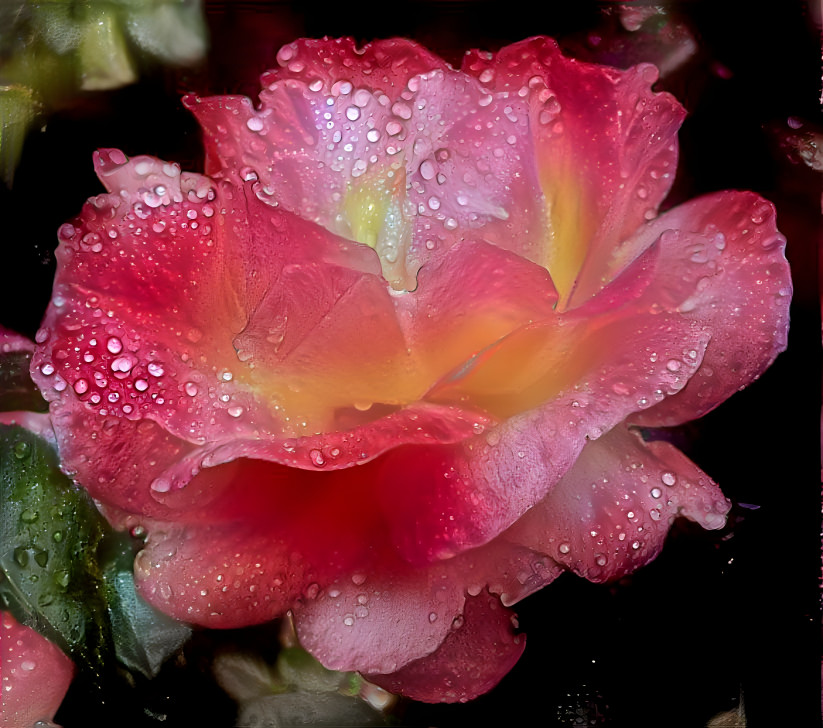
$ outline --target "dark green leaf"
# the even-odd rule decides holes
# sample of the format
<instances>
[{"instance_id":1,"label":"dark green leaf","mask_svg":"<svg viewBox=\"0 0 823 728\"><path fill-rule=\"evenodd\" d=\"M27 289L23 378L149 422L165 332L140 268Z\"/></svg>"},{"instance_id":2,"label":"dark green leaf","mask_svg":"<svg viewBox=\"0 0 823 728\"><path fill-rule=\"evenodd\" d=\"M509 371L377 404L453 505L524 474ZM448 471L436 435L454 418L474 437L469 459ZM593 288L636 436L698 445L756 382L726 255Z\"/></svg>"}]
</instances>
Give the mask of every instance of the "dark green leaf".
<instances>
[{"instance_id":1,"label":"dark green leaf","mask_svg":"<svg viewBox=\"0 0 823 728\"><path fill-rule=\"evenodd\" d=\"M21 622L38 630L73 658L90 683L100 688L108 675L115 673L117 663L152 678L164 660L186 640L191 629L160 614L144 602L135 591L132 571L133 553L130 537L113 531L94 506L86 492L73 485L60 470L55 450L43 439L20 427L0 425L0 496L4 505L0 519L0 603Z\"/></svg>"},{"instance_id":2,"label":"dark green leaf","mask_svg":"<svg viewBox=\"0 0 823 728\"><path fill-rule=\"evenodd\" d=\"M101 669L110 632L96 553L107 527L86 494L73 486L60 471L55 452L47 442L18 426L0 426L0 496L4 505L0 523L0 597L19 621L32 627L58 645L80 665L97 672Z\"/></svg>"},{"instance_id":3,"label":"dark green leaf","mask_svg":"<svg viewBox=\"0 0 823 728\"><path fill-rule=\"evenodd\" d=\"M148 678L154 677L167 657L178 649L191 635L190 627L163 614L144 601L136 592L133 574L133 552L130 544L124 537L117 540L103 557L104 568L103 574L116 654L118 661L131 670L139 672Z\"/></svg>"}]
</instances>

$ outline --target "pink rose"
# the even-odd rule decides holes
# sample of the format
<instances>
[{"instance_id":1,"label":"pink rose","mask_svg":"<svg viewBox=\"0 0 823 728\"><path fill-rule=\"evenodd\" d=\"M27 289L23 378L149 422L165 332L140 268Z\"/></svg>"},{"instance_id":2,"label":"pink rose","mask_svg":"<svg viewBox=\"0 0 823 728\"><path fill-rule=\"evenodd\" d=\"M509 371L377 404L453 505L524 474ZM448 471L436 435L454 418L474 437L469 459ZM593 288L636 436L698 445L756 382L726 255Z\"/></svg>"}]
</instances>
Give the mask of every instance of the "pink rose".
<instances>
[{"instance_id":1,"label":"pink rose","mask_svg":"<svg viewBox=\"0 0 823 728\"><path fill-rule=\"evenodd\" d=\"M61 228L55 289L31 369L50 405L64 467L102 503L112 522L148 532L134 569L143 596L180 620L221 628L259 623L292 611L301 643L330 669L359 670L389 689L428 701L467 700L494 686L524 650L508 607L569 569L597 583L619 577L654 559L676 516L719 529L730 506L714 483L670 443L642 438L639 429L676 425L701 416L762 373L786 343L791 284L772 205L750 192L719 192L657 215L674 177L682 109L671 96L650 91L657 72L648 64L622 71L563 58L553 41L536 37L492 54L471 52L459 72L409 40L379 41L358 50L350 40L300 40L279 51L280 67L264 74L260 108L243 97L186 98L206 132L208 177L150 157L127 158L116 149L97 152L94 165L109 193L90 199L79 218Z\"/></svg>"},{"instance_id":2,"label":"pink rose","mask_svg":"<svg viewBox=\"0 0 823 728\"><path fill-rule=\"evenodd\" d=\"M0 713L0 728L27 728L40 721L50 721L59 707L74 675L74 664L60 649L32 629L19 623L5 610L0 615L0 642L3 654L0 664L0 680L2 684L2 709Z\"/></svg>"}]
</instances>

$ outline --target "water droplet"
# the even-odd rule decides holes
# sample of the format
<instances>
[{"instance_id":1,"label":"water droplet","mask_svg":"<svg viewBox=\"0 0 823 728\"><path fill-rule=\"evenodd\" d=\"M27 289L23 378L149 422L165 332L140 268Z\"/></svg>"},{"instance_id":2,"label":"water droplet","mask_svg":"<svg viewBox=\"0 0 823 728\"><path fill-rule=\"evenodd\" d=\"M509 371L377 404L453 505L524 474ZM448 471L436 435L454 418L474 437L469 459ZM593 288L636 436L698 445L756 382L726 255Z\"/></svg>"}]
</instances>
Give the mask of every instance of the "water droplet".
<instances>
[{"instance_id":1,"label":"water droplet","mask_svg":"<svg viewBox=\"0 0 823 728\"><path fill-rule=\"evenodd\" d=\"M147 365L147 370L150 375L156 377L161 377L164 373L164 369L161 363L156 362L152 362Z\"/></svg>"},{"instance_id":2,"label":"water droplet","mask_svg":"<svg viewBox=\"0 0 823 728\"><path fill-rule=\"evenodd\" d=\"M85 394L89 388L89 384L87 380L81 378L76 380L73 386L75 392L79 395Z\"/></svg>"},{"instance_id":3,"label":"water droplet","mask_svg":"<svg viewBox=\"0 0 823 728\"><path fill-rule=\"evenodd\" d=\"M361 113L360 109L356 106L349 106L346 110L345 114L348 120L353 121L357 121L360 117Z\"/></svg>"},{"instance_id":4,"label":"water droplet","mask_svg":"<svg viewBox=\"0 0 823 728\"><path fill-rule=\"evenodd\" d=\"M199 390L197 385L193 382L189 381L184 386L184 391L188 396L193 397L197 395Z\"/></svg>"},{"instance_id":5,"label":"water droplet","mask_svg":"<svg viewBox=\"0 0 823 728\"><path fill-rule=\"evenodd\" d=\"M419 169L421 177L423 177L423 179L428 181L434 178L436 174L436 170L433 164L430 160L424 160L420 165Z\"/></svg>"},{"instance_id":6,"label":"water droplet","mask_svg":"<svg viewBox=\"0 0 823 728\"><path fill-rule=\"evenodd\" d=\"M27 549L20 547L14 548L14 559L17 564L22 568L26 568L28 564L29 560L29 553Z\"/></svg>"},{"instance_id":7,"label":"water droplet","mask_svg":"<svg viewBox=\"0 0 823 728\"><path fill-rule=\"evenodd\" d=\"M650 493L651 497L657 499L661 497L662 492L660 488L655 487L651 489Z\"/></svg>"},{"instance_id":8,"label":"water droplet","mask_svg":"<svg viewBox=\"0 0 823 728\"><path fill-rule=\"evenodd\" d=\"M435 612L430 612L428 616L429 623L433 623L437 620L438 616Z\"/></svg>"},{"instance_id":9,"label":"water droplet","mask_svg":"<svg viewBox=\"0 0 823 728\"><path fill-rule=\"evenodd\" d=\"M26 509L20 514L20 519L25 523L33 523L38 520L39 515L37 511L30 509Z\"/></svg>"},{"instance_id":10,"label":"water droplet","mask_svg":"<svg viewBox=\"0 0 823 728\"><path fill-rule=\"evenodd\" d=\"M55 370L53 365L49 363L44 363L40 368L41 373L45 376L51 376Z\"/></svg>"},{"instance_id":11,"label":"water droplet","mask_svg":"<svg viewBox=\"0 0 823 728\"><path fill-rule=\"evenodd\" d=\"M361 573L354 573L351 578L352 582L356 585L362 585L366 580L366 575Z\"/></svg>"},{"instance_id":12,"label":"water droplet","mask_svg":"<svg viewBox=\"0 0 823 728\"><path fill-rule=\"evenodd\" d=\"M664 484L668 486L674 486L676 482L676 476L671 472L666 471L661 475L661 479Z\"/></svg>"},{"instance_id":13,"label":"water droplet","mask_svg":"<svg viewBox=\"0 0 823 728\"><path fill-rule=\"evenodd\" d=\"M30 454L30 444L24 441L18 441L13 447L13 453L16 458L21 460L27 458Z\"/></svg>"},{"instance_id":14,"label":"water droplet","mask_svg":"<svg viewBox=\"0 0 823 728\"><path fill-rule=\"evenodd\" d=\"M111 370L116 373L128 373L134 365L135 361L132 356L124 355L113 360L110 365Z\"/></svg>"},{"instance_id":15,"label":"water droplet","mask_svg":"<svg viewBox=\"0 0 823 728\"><path fill-rule=\"evenodd\" d=\"M168 479L162 478L158 478L151 482L150 488L154 491L160 493L165 493L171 490L171 483Z\"/></svg>"},{"instance_id":16,"label":"water droplet","mask_svg":"<svg viewBox=\"0 0 823 728\"><path fill-rule=\"evenodd\" d=\"M245 408L239 405L235 405L228 408L227 412L231 417L235 418L239 418L243 413Z\"/></svg>"},{"instance_id":17,"label":"water droplet","mask_svg":"<svg viewBox=\"0 0 823 728\"><path fill-rule=\"evenodd\" d=\"M54 583L60 587L65 588L69 585L70 581L70 573L66 570L59 570L54 573L53 578Z\"/></svg>"},{"instance_id":18,"label":"water droplet","mask_svg":"<svg viewBox=\"0 0 823 728\"><path fill-rule=\"evenodd\" d=\"M565 542L559 545L558 550L561 554L568 554L570 551L570 544Z\"/></svg>"},{"instance_id":19,"label":"water droplet","mask_svg":"<svg viewBox=\"0 0 823 728\"><path fill-rule=\"evenodd\" d=\"M255 116L253 116L247 120L246 124L249 130L255 132L260 132L263 128L263 123L261 119Z\"/></svg>"},{"instance_id":20,"label":"water droplet","mask_svg":"<svg viewBox=\"0 0 823 728\"><path fill-rule=\"evenodd\" d=\"M401 101L398 101L392 106L391 110L393 114L404 120L408 120L411 119L412 111L410 107L405 103Z\"/></svg>"},{"instance_id":21,"label":"water droplet","mask_svg":"<svg viewBox=\"0 0 823 728\"><path fill-rule=\"evenodd\" d=\"M312 449L309 453L312 463L317 467L322 467L326 462L324 457L321 451L317 449Z\"/></svg>"},{"instance_id":22,"label":"water droplet","mask_svg":"<svg viewBox=\"0 0 823 728\"><path fill-rule=\"evenodd\" d=\"M139 379L135 381L134 386L137 391L142 392L146 391L148 388L148 381L144 379Z\"/></svg>"},{"instance_id":23,"label":"water droplet","mask_svg":"<svg viewBox=\"0 0 823 728\"><path fill-rule=\"evenodd\" d=\"M639 541L633 541L631 545L631 547L633 550L637 550L639 549L641 545Z\"/></svg>"},{"instance_id":24,"label":"water droplet","mask_svg":"<svg viewBox=\"0 0 823 728\"><path fill-rule=\"evenodd\" d=\"M112 337L108 339L106 346L108 351L112 354L119 354L123 348L122 343L120 339L116 337Z\"/></svg>"},{"instance_id":25,"label":"water droplet","mask_svg":"<svg viewBox=\"0 0 823 728\"><path fill-rule=\"evenodd\" d=\"M350 627L354 625L355 621L355 618L353 614L347 614L344 618L343 620L343 624Z\"/></svg>"},{"instance_id":26,"label":"water droplet","mask_svg":"<svg viewBox=\"0 0 823 728\"><path fill-rule=\"evenodd\" d=\"M41 567L44 568L47 566L49 556L48 552L44 550L39 551L35 552L34 557L35 562ZM64 586L68 584L68 574L66 571L66 583Z\"/></svg>"}]
</instances>

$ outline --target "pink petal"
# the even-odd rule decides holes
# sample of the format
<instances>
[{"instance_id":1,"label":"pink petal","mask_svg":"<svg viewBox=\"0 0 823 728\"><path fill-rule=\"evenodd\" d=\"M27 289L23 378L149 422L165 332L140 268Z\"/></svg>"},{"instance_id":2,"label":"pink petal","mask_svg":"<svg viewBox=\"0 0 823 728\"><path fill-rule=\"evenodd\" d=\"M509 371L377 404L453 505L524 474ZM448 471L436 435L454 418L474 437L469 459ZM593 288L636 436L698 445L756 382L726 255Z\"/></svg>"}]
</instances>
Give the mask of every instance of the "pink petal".
<instances>
[{"instance_id":1,"label":"pink petal","mask_svg":"<svg viewBox=\"0 0 823 728\"><path fill-rule=\"evenodd\" d=\"M3 654L0 669L2 685L2 709L0 713L0 728L23 728L34 725L38 721L50 721L59 707L68 689L74 674L74 664L60 649L32 629L20 624L8 612L2 611L1 640Z\"/></svg>"},{"instance_id":2,"label":"pink petal","mask_svg":"<svg viewBox=\"0 0 823 728\"><path fill-rule=\"evenodd\" d=\"M492 689L515 666L525 647L525 636L515 633L513 612L501 606L498 598L486 592L466 599L463 615L452 622L452 629L436 651L407 665L394 673L386 675L366 674L367 679L392 692L425 702L467 702Z\"/></svg>"},{"instance_id":3,"label":"pink petal","mask_svg":"<svg viewBox=\"0 0 823 728\"><path fill-rule=\"evenodd\" d=\"M398 319L417 362L417 366L424 371L430 387L457 369L464 367L476 355L519 328L532 322L553 317L557 297L550 278L545 270L514 254L484 242L464 241L458 243L434 258L419 272L417 290L412 294L394 298Z\"/></svg>"},{"instance_id":4,"label":"pink petal","mask_svg":"<svg viewBox=\"0 0 823 728\"><path fill-rule=\"evenodd\" d=\"M212 174L222 170L243 176L246 168L260 175L272 171L270 165L294 155L299 156L317 145L322 134L329 130L324 119L314 119L315 115L328 111L325 103L328 98L350 100L344 108L333 103L339 121L346 122L345 110L354 102L353 91L364 90L363 104L367 105L376 94L396 98L412 77L436 69L446 69L447 65L439 58L413 42L401 39L380 40L358 49L351 38L317 40L301 39L283 47L277 55L280 68L267 71L261 78L264 88L260 113L255 113L246 97L225 96L202 99L191 96L184 101L196 114L206 133L207 151L207 173ZM311 175L302 174L293 182L311 184ZM307 202L317 201L317 197L305 196ZM364 126L361 142L365 143L366 130ZM278 190L288 194L287 184Z\"/></svg>"},{"instance_id":5,"label":"pink petal","mask_svg":"<svg viewBox=\"0 0 823 728\"><path fill-rule=\"evenodd\" d=\"M140 524L150 532L144 548L136 557L134 571L136 583L143 597L161 611L179 620L212 628L232 628L261 623L283 615L309 585L309 567L288 543L259 528L252 531L240 523L190 527L144 521Z\"/></svg>"},{"instance_id":6,"label":"pink petal","mask_svg":"<svg viewBox=\"0 0 823 728\"><path fill-rule=\"evenodd\" d=\"M82 218L62 227L54 296L39 336L42 342L33 362L33 376L47 398L65 408L79 403L106 416L154 419L179 437L196 443L229 435L302 434L292 423L303 422L311 434L329 429L336 408L398 396L396 381L414 389L401 397L414 399L429 386L407 375L406 350L384 280L364 269L363 246L350 244L286 212L269 208L247 190L237 191L196 175L179 175L178 168L147 157L126 161L120 152L106 152L97 158L101 177L117 194L99 196L86 206ZM324 353L330 339L338 342L338 357L332 362ZM280 316L293 314L288 321L268 316L274 306ZM254 356L277 367L255 367ZM330 390L341 400L324 400ZM277 349L288 338L286 353Z\"/></svg>"},{"instance_id":7,"label":"pink petal","mask_svg":"<svg viewBox=\"0 0 823 728\"><path fill-rule=\"evenodd\" d=\"M381 39L358 47L352 38L327 39L300 39L282 47L277 57L280 68L266 72L261 79L264 86L286 78L301 79L309 83L314 80L321 80L328 92L337 81L348 81L355 87L363 86L389 94L403 88L412 77L436 69L448 69L448 65L440 58L415 42L403 38Z\"/></svg>"},{"instance_id":8,"label":"pink petal","mask_svg":"<svg viewBox=\"0 0 823 728\"><path fill-rule=\"evenodd\" d=\"M413 660L434 652L450 632L453 621L463 611L464 593L459 582L451 578L447 567L416 569L389 560L372 569L349 572L326 584L315 599L307 600L294 611L295 624L301 644L329 669L384 673L393 672Z\"/></svg>"},{"instance_id":9,"label":"pink petal","mask_svg":"<svg viewBox=\"0 0 823 728\"><path fill-rule=\"evenodd\" d=\"M10 330L0 327L0 353L21 352L19 351L30 352L34 351L34 343L27 338Z\"/></svg>"},{"instance_id":10,"label":"pink petal","mask_svg":"<svg viewBox=\"0 0 823 728\"><path fill-rule=\"evenodd\" d=\"M577 305L598 291L622 267L620 258L613 259L613 252L643 221L653 217L672 184L677 155L676 134L685 112L669 94L652 94L650 87L658 77L655 68L646 64L624 71L564 58L551 38L535 38L505 47L492 57L474 51L465 57L462 69L496 89L528 99L538 168L536 173L549 205L547 228L540 251L524 251L532 260L548 266L565 306Z\"/></svg>"},{"instance_id":11,"label":"pink petal","mask_svg":"<svg viewBox=\"0 0 823 728\"><path fill-rule=\"evenodd\" d=\"M261 180L261 187L276 204L297 212L334 232L363 242L350 204L363 190L381 205L392 205L391 226L377 225L372 243L383 261L385 278L397 289L413 290L415 273L436 249L446 248L460 237L455 230L483 227L484 238L508 248L511 239L523 239L538 225L539 205L526 209L536 197L537 179L522 172L522 159L532 155L527 106L520 101L491 95L473 79L449 70L441 60L422 56L404 67L418 69L414 76L386 76L383 83L371 73L364 73L362 86L353 81L350 68L335 66L338 52L351 53L350 41L302 42L283 48L289 66L302 69L297 74L278 71L265 74L260 110L255 112L249 100L241 97L187 98L187 103L206 130L208 148L220 163L207 166L211 172ZM379 44L367 48L367 55L380 51ZM403 59L393 61L392 68L403 67Z\"/></svg>"},{"instance_id":12,"label":"pink petal","mask_svg":"<svg viewBox=\"0 0 823 728\"><path fill-rule=\"evenodd\" d=\"M660 249L659 276L643 298L652 303L667 297L677 307L683 318L705 328L711 335L701 366L683 390L650 410L634 417L631 421L648 426L672 426L702 416L760 375L786 347L792 284L784 252L785 238L776 230L774 207L754 193L726 191L700 198L675 208L639 231L630 244L642 247L655 238Z\"/></svg>"},{"instance_id":13,"label":"pink petal","mask_svg":"<svg viewBox=\"0 0 823 728\"><path fill-rule=\"evenodd\" d=\"M650 562L660 551L674 518L684 516L708 529L722 528L730 505L715 484L676 448L663 441L644 442L636 433L621 425L597 440L588 443L573 466L547 496L503 535L505 539L542 553L591 581L601 582L618 578Z\"/></svg>"},{"instance_id":14,"label":"pink petal","mask_svg":"<svg viewBox=\"0 0 823 728\"><path fill-rule=\"evenodd\" d=\"M385 508L395 544L406 559L417 564L453 555L490 541L546 495L574 461L588 439L596 439L636 412L680 391L699 365L709 337L703 329L679 314L641 305L636 295L607 315L589 316L573 312L522 328L495 344L432 393L448 402L467 397L499 416L503 422L460 444L434 448L400 448L386 454L382 461L386 475L379 491L386 504L401 504L396 510ZM638 267L648 263L645 257L637 261ZM499 373L509 371L508 379Z\"/></svg>"}]
</instances>

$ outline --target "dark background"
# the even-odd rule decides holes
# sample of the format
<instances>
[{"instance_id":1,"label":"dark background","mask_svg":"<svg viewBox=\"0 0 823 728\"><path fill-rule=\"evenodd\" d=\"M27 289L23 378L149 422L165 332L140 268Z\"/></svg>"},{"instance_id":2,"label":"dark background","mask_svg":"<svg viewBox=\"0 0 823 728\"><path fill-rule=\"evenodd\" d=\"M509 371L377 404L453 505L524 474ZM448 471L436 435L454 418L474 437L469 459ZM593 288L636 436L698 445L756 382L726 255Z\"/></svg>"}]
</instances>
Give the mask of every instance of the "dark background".
<instances>
[{"instance_id":1,"label":"dark background","mask_svg":"<svg viewBox=\"0 0 823 728\"><path fill-rule=\"evenodd\" d=\"M632 728L697 728L744 700L750 728L820 725L820 331L817 252L820 241L821 174L798 161L787 120L823 135L820 110L821 68L819 19L809 2L774 2L757 11L751 2L709 0L666 4L670 17L687 25L698 43L698 52L685 67L663 79L657 89L673 91L690 112L681 132L680 170L668 205L720 188L753 189L775 202L796 284L789 348L759 381L698 422L672 433L678 445L718 482L735 504L727 529L707 533L689 523L676 523L662 555L653 564L614 585L598 586L568 575L518 605L521 626L529 638L522 661L493 692L465 706L404 705L399 715L403 725L448 728L481 724L547 726L599 725ZM468 47L496 48L534 34L554 35L574 56L598 58L593 33L610 42L629 34L619 28L611 3L542 1L538 10L525 1L340 3L329 5L230 1L206 3L213 44L206 65L194 71L149 70L137 86L88 96L52 114L45 129L29 137L12 190L0 190L0 219L4 224L0 281L0 324L33 337L50 296L57 228L102 188L92 171L91 154L101 146L178 161L185 169L202 170L202 151L195 123L178 101L182 92L257 94L259 73L274 65L277 48L299 36L351 35L362 41L395 35L413 37L456 63ZM269 634L261 629L235 633L200 633L187 650L187 670L168 668L144 693L151 713L127 707L129 696L113 696L104 707L91 706L81 687L74 686L56 720L66 727L104 725L231 726L234 708L208 678L206 667L216 644L256 642Z\"/></svg>"}]
</instances>

